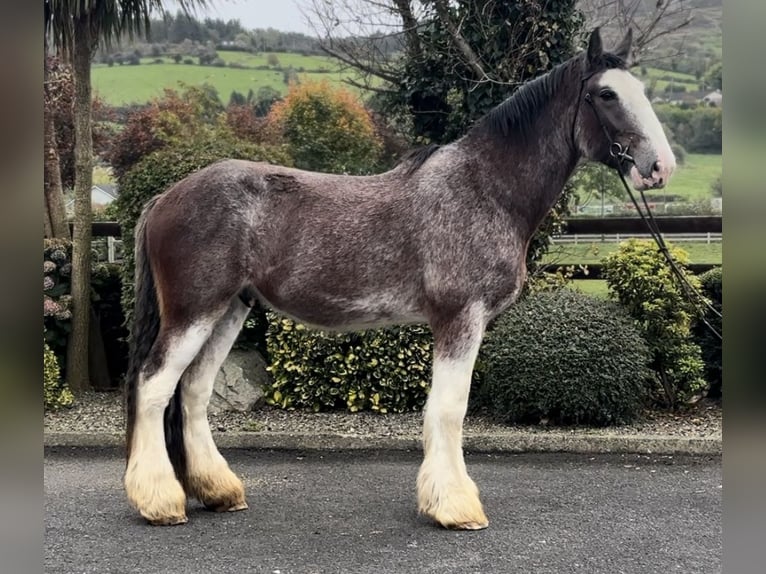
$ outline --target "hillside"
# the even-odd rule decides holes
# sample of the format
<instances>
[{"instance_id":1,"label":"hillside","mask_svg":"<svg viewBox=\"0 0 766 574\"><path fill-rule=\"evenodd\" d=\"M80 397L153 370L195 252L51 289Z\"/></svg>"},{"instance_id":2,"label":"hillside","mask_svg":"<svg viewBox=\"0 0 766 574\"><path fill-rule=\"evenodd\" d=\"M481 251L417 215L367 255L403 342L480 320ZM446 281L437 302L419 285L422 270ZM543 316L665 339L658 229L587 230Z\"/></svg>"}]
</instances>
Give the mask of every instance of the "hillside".
<instances>
[{"instance_id":1,"label":"hillside","mask_svg":"<svg viewBox=\"0 0 766 574\"><path fill-rule=\"evenodd\" d=\"M117 106L145 102L153 97L161 95L164 88L177 88L182 84L193 85L207 83L215 87L225 104L234 90L245 95L251 89L255 92L262 87L268 86L281 93L285 93L287 89L287 77L294 73L299 79L326 80L332 83L341 83L348 74L339 71L337 63L326 57L288 53L253 54L239 51L217 51L218 56L225 65L199 65L194 59L175 63L171 57L141 58L138 65L125 64L119 65L94 64L92 68L93 90L109 104ZM277 59L278 65L268 65L269 56Z\"/></svg>"},{"instance_id":2,"label":"hillside","mask_svg":"<svg viewBox=\"0 0 766 574\"><path fill-rule=\"evenodd\" d=\"M325 79L333 83L341 83L349 72L339 72L337 62L316 54L316 40L306 36L296 39L292 35L275 31L245 31L235 22L207 22L203 25L176 17L169 27L159 21L152 24L153 43L127 41L121 48L120 57L113 60L110 55L102 54L93 65L92 78L95 91L109 104L118 106L143 102L162 93L163 87L178 88L182 83L191 84L209 83L217 89L225 104L234 90L242 94L268 86L280 93L285 93L290 78ZM691 24L664 37L648 49L635 71L655 95L664 95L668 90L697 93L708 88L703 81L707 71L722 58L722 0L662 0L690 8ZM613 10L608 7L616 5L613 1L593 0L580 0L581 7L587 14L587 26L601 25L605 38L618 36ZM626 0L628 6L638 3L637 19L644 18L655 9L658 0ZM660 27L674 24L670 19L660 23ZM292 52L285 51L290 45L301 48ZM209 39L216 35L222 40L215 42ZM202 55L211 56L201 65ZM239 51L224 48L239 45Z\"/></svg>"},{"instance_id":3,"label":"hillside","mask_svg":"<svg viewBox=\"0 0 766 574\"><path fill-rule=\"evenodd\" d=\"M650 45L644 62L647 66L694 75L699 71L703 72L711 63L722 60L722 40L723 0L669 0L674 2L672 9L677 7L681 10L680 14L660 22L658 28L671 27L683 17L691 16L691 21L688 25L665 36ZM589 25L601 25L605 36L613 38L617 36L619 27L612 10L603 6L614 6L613 2L586 0L580 0L580 6L585 13ZM639 22L646 19L656 8L659 0L629 0L623 4L631 7L636 5L636 18Z\"/></svg>"}]
</instances>

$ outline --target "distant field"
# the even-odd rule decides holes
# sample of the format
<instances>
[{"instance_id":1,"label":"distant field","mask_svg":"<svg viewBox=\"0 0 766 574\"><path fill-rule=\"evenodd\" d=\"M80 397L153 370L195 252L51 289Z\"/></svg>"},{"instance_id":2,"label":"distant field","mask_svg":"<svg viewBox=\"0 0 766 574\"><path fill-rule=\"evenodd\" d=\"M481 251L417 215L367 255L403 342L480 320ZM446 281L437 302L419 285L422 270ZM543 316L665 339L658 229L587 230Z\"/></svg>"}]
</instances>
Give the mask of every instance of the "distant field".
<instances>
[{"instance_id":1,"label":"distant field","mask_svg":"<svg viewBox=\"0 0 766 574\"><path fill-rule=\"evenodd\" d=\"M619 244L615 242L595 242L579 244L564 243L553 245L544 258L544 262L564 265L577 264L599 263L605 257L618 249ZM690 263L697 263L722 264L722 242L713 242L709 244L702 242L681 242L673 243L672 238L665 241L675 247L682 249L688 253Z\"/></svg>"},{"instance_id":2,"label":"distant field","mask_svg":"<svg viewBox=\"0 0 766 574\"><path fill-rule=\"evenodd\" d=\"M182 83L191 85L210 84L216 88L222 101L227 104L230 94L235 90L245 95L250 90L257 91L260 87L269 86L283 94L288 89L283 80L283 72L278 70L261 70L180 64L176 64L169 58L165 57L162 64L154 64L154 57L143 58L141 65L115 65L111 67L101 64L92 67L92 79L94 91L112 105L122 105L132 103L143 103L162 94L164 88L178 89ZM337 64L330 59L318 56L305 56L289 53L277 53L280 66L316 70L322 68L335 71L324 73L298 72L299 78L307 78L319 81L324 79L339 85L348 74L337 72ZM265 54L256 56L248 53L221 51L218 55L227 62L236 61L249 66L260 66L267 65Z\"/></svg>"},{"instance_id":3,"label":"distant field","mask_svg":"<svg viewBox=\"0 0 766 574\"><path fill-rule=\"evenodd\" d=\"M595 243L578 245L568 244L560 244L552 247L544 259L545 263L553 263L563 265L599 263L608 254L618 249L618 243ZM671 240L667 242L686 251L689 255L689 263L722 264L722 242L708 244L680 242L673 244ZM583 280L573 280L570 285L572 289L601 298L608 298L608 290L606 281L597 279L585 279Z\"/></svg>"},{"instance_id":4,"label":"distant field","mask_svg":"<svg viewBox=\"0 0 766 574\"><path fill-rule=\"evenodd\" d=\"M647 68L648 75L640 78L648 88L651 85L652 79L656 78L657 82L655 88L655 95L663 95L666 86L672 82L667 79L658 79L663 78L672 77L675 84L686 86L686 91L696 91L700 89L700 86L694 75L655 68ZM640 69L636 69L635 72L640 73Z\"/></svg>"},{"instance_id":5,"label":"distant field","mask_svg":"<svg viewBox=\"0 0 766 574\"><path fill-rule=\"evenodd\" d=\"M680 195L692 200L696 200L711 197L711 185L722 172L722 155L710 154L687 154L683 165L679 165L670 182L663 190L646 193L647 198L653 198L660 199L666 194Z\"/></svg>"}]
</instances>

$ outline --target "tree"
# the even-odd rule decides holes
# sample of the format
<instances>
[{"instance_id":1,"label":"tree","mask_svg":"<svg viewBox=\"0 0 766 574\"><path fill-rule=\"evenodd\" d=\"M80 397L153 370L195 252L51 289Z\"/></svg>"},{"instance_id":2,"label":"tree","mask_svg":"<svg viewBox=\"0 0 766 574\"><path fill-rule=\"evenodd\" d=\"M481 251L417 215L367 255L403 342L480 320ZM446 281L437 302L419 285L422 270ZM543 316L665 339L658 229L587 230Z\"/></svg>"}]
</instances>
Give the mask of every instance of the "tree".
<instances>
[{"instance_id":1,"label":"tree","mask_svg":"<svg viewBox=\"0 0 766 574\"><path fill-rule=\"evenodd\" d=\"M224 108L214 87L206 84L201 86L186 86L181 92L171 89L165 89L162 97L152 100L148 106L133 111L128 117L124 128L114 139L108 155L108 159L118 180L145 156L174 142L190 140L215 127Z\"/></svg>"},{"instance_id":2,"label":"tree","mask_svg":"<svg viewBox=\"0 0 766 574\"><path fill-rule=\"evenodd\" d=\"M722 86L723 82L722 77L722 64L723 63L719 62L710 67L704 77L706 85L711 89L715 89L722 90Z\"/></svg>"},{"instance_id":3,"label":"tree","mask_svg":"<svg viewBox=\"0 0 766 574\"><path fill-rule=\"evenodd\" d=\"M581 42L583 18L576 0L565 0L500 2L492 0L313 0L314 25L319 35L322 49L339 60L355 73L345 81L374 92L373 107L414 142L443 144L461 137L475 121L512 94L521 85L571 57ZM547 250L550 234L560 228L572 186L568 187L529 245L527 263L529 271Z\"/></svg>"},{"instance_id":4,"label":"tree","mask_svg":"<svg viewBox=\"0 0 766 574\"><path fill-rule=\"evenodd\" d=\"M375 170L379 158L380 146L371 117L355 96L345 89L334 89L326 82L308 82L292 85L285 99L274 104L267 119L269 129L285 142L298 168L324 172L357 174L370 173Z\"/></svg>"},{"instance_id":5,"label":"tree","mask_svg":"<svg viewBox=\"0 0 766 574\"><path fill-rule=\"evenodd\" d=\"M658 53L658 48L666 44L669 36L692 23L692 9L687 0L579 0L579 5L586 17L588 27L602 27L605 43L622 37L630 27L633 31L633 64L649 62L648 53ZM679 65L677 58L681 53L680 49L663 56L670 59L670 67Z\"/></svg>"},{"instance_id":6,"label":"tree","mask_svg":"<svg viewBox=\"0 0 766 574\"><path fill-rule=\"evenodd\" d=\"M67 383L74 393L82 391L90 386L89 359L90 301L91 199L93 160L91 84L90 71L92 60L99 43L107 47L124 34L132 37L143 32L148 33L150 14L154 11L162 11L162 1L155 0L44 0L45 34L51 43L72 65L74 80L75 158L75 207L71 290L72 294L72 330L69 342L67 362ZM204 5L207 0L180 0L179 4L185 9L195 5Z\"/></svg>"},{"instance_id":7,"label":"tree","mask_svg":"<svg viewBox=\"0 0 766 574\"><path fill-rule=\"evenodd\" d=\"M45 44L44 81L44 189L45 208L44 225L45 237L72 238L67 221L64 202L59 147L56 135L56 127L54 110L62 94L62 86L67 85L70 79L66 74L66 70L59 66L55 59L47 56L47 40Z\"/></svg>"}]
</instances>

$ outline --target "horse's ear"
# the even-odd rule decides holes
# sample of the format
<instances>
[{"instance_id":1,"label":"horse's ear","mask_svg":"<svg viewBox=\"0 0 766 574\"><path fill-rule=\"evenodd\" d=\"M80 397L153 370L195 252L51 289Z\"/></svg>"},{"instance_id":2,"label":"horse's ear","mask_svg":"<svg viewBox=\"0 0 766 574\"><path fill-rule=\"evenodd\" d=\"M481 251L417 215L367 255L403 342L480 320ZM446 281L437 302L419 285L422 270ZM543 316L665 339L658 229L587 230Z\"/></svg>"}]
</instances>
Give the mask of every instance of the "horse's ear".
<instances>
[{"instance_id":1,"label":"horse's ear","mask_svg":"<svg viewBox=\"0 0 766 574\"><path fill-rule=\"evenodd\" d=\"M632 58L632 52L631 54L633 37L632 28L628 28L625 36L618 46L614 50L614 54L622 59L626 63L626 67L630 67Z\"/></svg>"},{"instance_id":2,"label":"horse's ear","mask_svg":"<svg viewBox=\"0 0 766 574\"><path fill-rule=\"evenodd\" d=\"M593 64L601 57L603 50L602 42L600 32L600 28L596 27L592 32L589 39L587 54L588 63Z\"/></svg>"}]
</instances>

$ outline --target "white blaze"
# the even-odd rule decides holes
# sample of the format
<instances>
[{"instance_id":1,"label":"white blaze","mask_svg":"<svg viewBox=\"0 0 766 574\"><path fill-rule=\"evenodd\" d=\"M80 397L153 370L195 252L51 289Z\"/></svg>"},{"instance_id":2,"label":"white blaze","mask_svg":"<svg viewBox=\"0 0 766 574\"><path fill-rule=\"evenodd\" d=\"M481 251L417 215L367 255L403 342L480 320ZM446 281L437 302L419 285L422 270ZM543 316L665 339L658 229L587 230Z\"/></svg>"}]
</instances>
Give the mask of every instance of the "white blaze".
<instances>
[{"instance_id":1,"label":"white blaze","mask_svg":"<svg viewBox=\"0 0 766 574\"><path fill-rule=\"evenodd\" d=\"M654 160L659 161L662 167L660 174L665 183L676 166L676 161L663 129L644 91L644 84L627 71L619 69L611 69L604 71L599 80L599 87L612 89L617 95L619 100L625 111L634 121L649 145L653 148L655 156ZM651 176L650 172L643 174L644 177ZM636 179L634 174L634 183Z\"/></svg>"}]
</instances>

